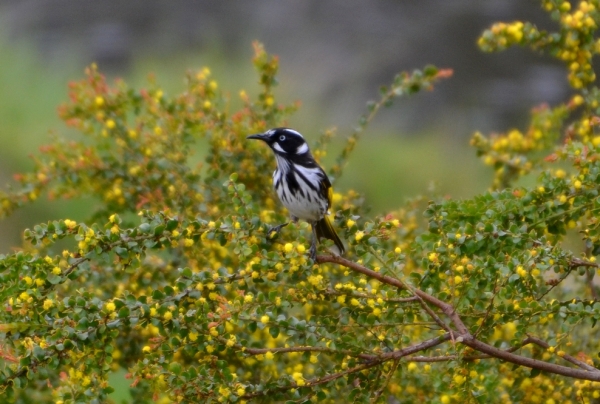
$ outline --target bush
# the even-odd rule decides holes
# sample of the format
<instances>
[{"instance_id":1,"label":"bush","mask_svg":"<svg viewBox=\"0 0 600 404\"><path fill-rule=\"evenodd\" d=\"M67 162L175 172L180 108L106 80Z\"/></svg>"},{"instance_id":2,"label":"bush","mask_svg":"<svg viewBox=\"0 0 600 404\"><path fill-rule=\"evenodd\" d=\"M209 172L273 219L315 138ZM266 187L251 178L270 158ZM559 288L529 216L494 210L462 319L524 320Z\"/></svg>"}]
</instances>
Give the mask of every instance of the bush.
<instances>
[{"instance_id":1,"label":"bush","mask_svg":"<svg viewBox=\"0 0 600 404\"><path fill-rule=\"evenodd\" d=\"M366 217L359 193L334 193L335 226L349 245L348 258L319 254L316 264L307 258L308 226L289 226L273 238L267 229L287 218L269 183L274 164L270 150L245 140L246 135L282 125L297 106L279 106L273 94L278 63L256 43L254 60L262 90L254 100L241 91L242 108L235 113L207 69L188 74L186 92L169 98L156 83L138 92L119 82L110 87L94 65L87 69L85 79L70 86L70 101L59 110L62 118L86 137L78 142L57 141L43 149L33 172L19 176L15 187L0 195L1 213L5 216L44 193L55 198L93 197L101 203L87 221L57 220L26 230L23 251L0 257L1 389L9 402L105 402L113 390L106 379L112 371L126 367L136 402L158 400L181 402L320 401L465 402L576 402L598 397L598 342L592 331L600 315L595 279L599 249L600 136L594 135L600 98L590 58L600 51L600 43L593 36L600 18L597 1L581 2L574 11L566 0L542 1L561 29L548 34L529 23L497 23L480 37L480 48L491 51L518 44L544 51L566 62L575 96L561 106L535 108L529 128L486 137L476 132L471 142L486 163L496 168L492 191L466 200L416 198L383 217ZM426 89L452 72L427 66L424 70L400 74L362 118L330 171L331 179L338 179L362 133L380 108L396 98ZM321 159L333 134L327 130L312 147L314 156ZM203 165L197 165L193 153L202 141L208 145ZM523 176L535 178L534 187L517 185ZM59 253L55 244L62 239L71 246Z\"/></svg>"}]
</instances>

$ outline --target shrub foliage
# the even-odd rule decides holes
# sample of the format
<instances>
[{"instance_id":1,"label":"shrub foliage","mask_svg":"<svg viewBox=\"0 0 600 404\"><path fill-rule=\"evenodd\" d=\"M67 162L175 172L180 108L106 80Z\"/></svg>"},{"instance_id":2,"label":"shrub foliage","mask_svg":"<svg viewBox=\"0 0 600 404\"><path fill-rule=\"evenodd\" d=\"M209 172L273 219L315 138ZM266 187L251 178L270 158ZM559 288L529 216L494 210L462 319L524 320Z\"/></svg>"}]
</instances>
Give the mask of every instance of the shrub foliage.
<instances>
[{"instance_id":1,"label":"shrub foliage","mask_svg":"<svg viewBox=\"0 0 600 404\"><path fill-rule=\"evenodd\" d=\"M55 198L93 197L95 209L87 221L55 220L24 231L25 242L19 252L0 256L0 391L10 402L106 402L113 389L106 380L113 370L126 368L136 402L246 402L250 401L337 402L342 396L351 401L438 402L586 402L599 396L598 342L594 327L599 317L596 255L600 253L599 226L600 138L597 134L600 94L590 58L600 51L600 41L594 37L600 18L598 1L542 0L542 4L558 27L556 32L539 31L531 22L496 23L479 38L483 51L498 51L514 45L528 46L564 61L574 95L564 104L534 108L529 127L487 136L476 132L471 144L495 173L491 190L468 200L415 198L383 216L366 216L360 194L352 191L335 193L332 218L350 248L346 258L329 256L323 246L315 264L306 256L310 233L305 224L286 227L279 235L269 235L269 228L287 219L271 188L272 156L268 149L244 140L247 135L283 125L298 106L279 105L274 94L278 61L256 43L254 61L261 87L256 98L240 92L241 107L236 112L207 68L187 74L184 93L170 97L153 81L146 90L133 90L121 81L109 86L94 65L87 69L85 79L70 86L70 100L59 109L63 120L82 134L81 140L68 142L57 139L36 157L34 171L16 177L16 184L0 194L1 217L45 194ZM431 67L399 75L362 117L330 171L332 180L339 178L364 129L382 106L390 105L396 97L413 94L451 75L451 71ZM334 131L326 131L313 144L314 157L322 159ZM203 161L194 155L201 145L205 148Z\"/></svg>"}]
</instances>

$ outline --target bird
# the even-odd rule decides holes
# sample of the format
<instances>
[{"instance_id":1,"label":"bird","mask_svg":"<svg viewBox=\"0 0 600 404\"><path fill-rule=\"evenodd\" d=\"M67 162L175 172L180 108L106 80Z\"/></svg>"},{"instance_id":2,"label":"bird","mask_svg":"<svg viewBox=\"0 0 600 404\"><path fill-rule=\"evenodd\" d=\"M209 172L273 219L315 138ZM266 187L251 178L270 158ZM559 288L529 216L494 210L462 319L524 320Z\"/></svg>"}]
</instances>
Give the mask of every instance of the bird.
<instances>
[{"instance_id":1,"label":"bird","mask_svg":"<svg viewBox=\"0 0 600 404\"><path fill-rule=\"evenodd\" d=\"M311 225L312 237L309 253L311 259L316 262L317 244L321 238L331 239L335 246L331 251L335 254L342 256L345 252L344 245L335 231L327 216L332 203L333 192L331 183L327 175L311 154L309 147L303 136L296 130L284 127L276 127L263 133L250 135L246 138L264 141L274 153L277 165L273 175L273 186L280 200L290 213L292 221L296 222L300 219L307 221ZM278 231L290 222L274 227L273 230Z\"/></svg>"}]
</instances>

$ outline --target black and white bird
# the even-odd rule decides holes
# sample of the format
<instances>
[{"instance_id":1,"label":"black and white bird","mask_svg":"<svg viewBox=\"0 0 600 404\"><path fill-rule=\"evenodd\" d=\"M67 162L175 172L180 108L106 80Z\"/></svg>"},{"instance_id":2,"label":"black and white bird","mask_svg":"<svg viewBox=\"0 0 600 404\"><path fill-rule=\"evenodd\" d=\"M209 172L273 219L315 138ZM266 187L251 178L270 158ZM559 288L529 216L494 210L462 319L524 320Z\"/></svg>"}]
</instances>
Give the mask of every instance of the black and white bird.
<instances>
[{"instance_id":1,"label":"black and white bird","mask_svg":"<svg viewBox=\"0 0 600 404\"><path fill-rule=\"evenodd\" d=\"M316 260L317 243L322 237L333 241L337 251L331 251L338 255L343 255L345 249L327 216L332 200L332 190L331 183L323 169L317 164L310 151L307 143L299 132L289 128L273 128L264 133L248 136L247 139L258 139L264 141L272 150L276 156L277 167L273 174L273 185L280 200L290 213L294 223L299 219L307 221L312 226L312 240L309 253L312 259ZM277 230L288 224L286 223L276 228Z\"/></svg>"}]
</instances>

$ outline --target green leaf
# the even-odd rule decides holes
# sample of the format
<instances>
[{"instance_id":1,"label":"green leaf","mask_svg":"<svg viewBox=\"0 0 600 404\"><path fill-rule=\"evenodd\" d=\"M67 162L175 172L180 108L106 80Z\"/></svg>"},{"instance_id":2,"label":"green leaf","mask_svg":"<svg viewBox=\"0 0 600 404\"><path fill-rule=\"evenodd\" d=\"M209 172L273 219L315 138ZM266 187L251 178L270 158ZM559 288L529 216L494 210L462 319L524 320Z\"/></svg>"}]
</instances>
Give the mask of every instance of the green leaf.
<instances>
[{"instance_id":1,"label":"green leaf","mask_svg":"<svg viewBox=\"0 0 600 404\"><path fill-rule=\"evenodd\" d=\"M269 333L273 338L277 338L278 337L280 332L279 327L275 326L270 326L269 329Z\"/></svg>"}]
</instances>

